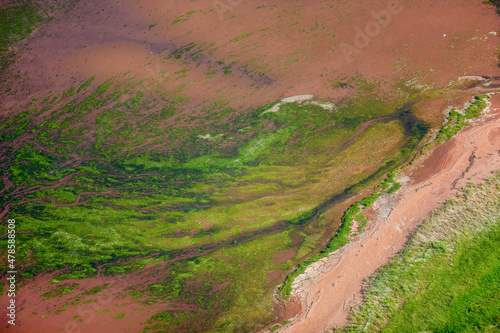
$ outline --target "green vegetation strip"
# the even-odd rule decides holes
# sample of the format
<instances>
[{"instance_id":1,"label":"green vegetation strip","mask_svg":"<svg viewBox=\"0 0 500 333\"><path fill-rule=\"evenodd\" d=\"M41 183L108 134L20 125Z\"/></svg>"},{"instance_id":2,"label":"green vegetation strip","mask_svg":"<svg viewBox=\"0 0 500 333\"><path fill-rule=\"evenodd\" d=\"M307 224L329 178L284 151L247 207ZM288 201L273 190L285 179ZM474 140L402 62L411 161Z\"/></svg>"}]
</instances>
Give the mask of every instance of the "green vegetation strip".
<instances>
[{"instance_id":1,"label":"green vegetation strip","mask_svg":"<svg viewBox=\"0 0 500 333\"><path fill-rule=\"evenodd\" d=\"M438 142L442 142L446 140L449 140L455 135L464 127L468 125L466 119L470 119L475 118L480 116L482 111L486 108L487 104L485 99L490 97L485 94L476 96L474 100L469 107L465 109L463 113L458 112L456 108L453 108L447 118L447 124L442 128L438 134L437 138Z\"/></svg>"},{"instance_id":2,"label":"green vegetation strip","mask_svg":"<svg viewBox=\"0 0 500 333\"><path fill-rule=\"evenodd\" d=\"M365 303L351 315L350 325L341 330L345 332L497 332L500 315L500 226L500 172L496 172L492 177L480 185L472 184L463 189L458 197L447 202L422 224L400 255L369 279L370 285L365 291Z\"/></svg>"},{"instance_id":3,"label":"green vegetation strip","mask_svg":"<svg viewBox=\"0 0 500 333\"><path fill-rule=\"evenodd\" d=\"M341 225L337 231L335 236L329 243L326 249L317 255L300 264L294 272L287 277L284 283L280 288L280 292L284 300L288 300L292 291L292 286L295 278L304 273L308 266L328 256L332 253L348 243L352 225L357 216L360 217L359 213L364 209L368 208L384 193L392 193L402 186L394 180L394 174L391 173L385 181L379 186L379 190L371 195L351 205L344 214L341 220ZM363 227L367 224L365 220L365 224L361 224L358 231L361 232Z\"/></svg>"}]
</instances>

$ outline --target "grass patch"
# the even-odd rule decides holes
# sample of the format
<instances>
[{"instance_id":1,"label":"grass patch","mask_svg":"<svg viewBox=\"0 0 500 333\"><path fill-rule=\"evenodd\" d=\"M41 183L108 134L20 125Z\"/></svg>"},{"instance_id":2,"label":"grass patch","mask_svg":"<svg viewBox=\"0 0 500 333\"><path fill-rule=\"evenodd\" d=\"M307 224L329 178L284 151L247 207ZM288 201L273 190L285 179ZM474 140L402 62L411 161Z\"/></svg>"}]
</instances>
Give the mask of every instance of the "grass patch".
<instances>
[{"instance_id":1,"label":"grass patch","mask_svg":"<svg viewBox=\"0 0 500 333\"><path fill-rule=\"evenodd\" d=\"M269 328L269 330L273 332L278 330L281 326L280 324L276 324Z\"/></svg>"},{"instance_id":2,"label":"grass patch","mask_svg":"<svg viewBox=\"0 0 500 333\"><path fill-rule=\"evenodd\" d=\"M76 288L78 288L79 284L74 284L64 283L66 284L59 285L50 291L46 293L42 294L42 297L49 299L55 297L61 297L66 294L70 294L74 292Z\"/></svg>"},{"instance_id":3,"label":"grass patch","mask_svg":"<svg viewBox=\"0 0 500 333\"><path fill-rule=\"evenodd\" d=\"M393 178L395 177L394 173L390 173L388 178L380 185L380 188L386 190L388 194L389 194L396 192L400 187L401 189L401 184L400 184Z\"/></svg>"},{"instance_id":4,"label":"grass patch","mask_svg":"<svg viewBox=\"0 0 500 333\"><path fill-rule=\"evenodd\" d=\"M500 251L498 245L500 241L500 210L499 199L500 173L498 173L481 185L471 185L465 188L457 199L450 200L421 225L400 255L370 278L370 285L365 292L365 303L351 315L351 324L341 330L347 332L414 332L419 331L450 332L494 331L500 315Z\"/></svg>"},{"instance_id":5,"label":"grass patch","mask_svg":"<svg viewBox=\"0 0 500 333\"><path fill-rule=\"evenodd\" d=\"M486 108L487 104L485 99L490 97L484 94L476 96L469 107L462 112L458 112L457 108L453 108L447 118L447 124L443 126L438 134L437 138L438 142L442 142L450 139L455 135L464 127L468 125L466 119L470 119L475 118L480 116L482 111Z\"/></svg>"},{"instance_id":6,"label":"grass patch","mask_svg":"<svg viewBox=\"0 0 500 333\"><path fill-rule=\"evenodd\" d=\"M242 39L253 35L252 33L247 33L249 34L245 34L241 36L235 38L230 41L232 42L236 42Z\"/></svg>"},{"instance_id":7,"label":"grass patch","mask_svg":"<svg viewBox=\"0 0 500 333\"><path fill-rule=\"evenodd\" d=\"M118 314L115 318L115 319L120 320L118 319L122 319L124 318L126 314L125 312L122 312Z\"/></svg>"}]
</instances>

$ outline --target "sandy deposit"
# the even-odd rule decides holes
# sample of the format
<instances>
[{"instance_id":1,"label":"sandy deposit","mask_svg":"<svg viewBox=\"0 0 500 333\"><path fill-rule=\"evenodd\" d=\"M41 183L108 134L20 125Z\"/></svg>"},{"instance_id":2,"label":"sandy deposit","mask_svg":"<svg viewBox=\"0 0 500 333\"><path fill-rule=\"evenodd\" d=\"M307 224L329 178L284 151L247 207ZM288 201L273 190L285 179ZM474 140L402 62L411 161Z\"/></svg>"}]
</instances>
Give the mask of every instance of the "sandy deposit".
<instances>
[{"instance_id":1,"label":"sandy deposit","mask_svg":"<svg viewBox=\"0 0 500 333\"><path fill-rule=\"evenodd\" d=\"M458 188L470 182L480 182L491 175L492 171L500 169L500 96L496 95L491 99L492 105L481 119L475 121L474 125L466 128L451 140L434 148L399 176L405 185L394 194L382 196L374 205L378 215L377 221L370 225L368 229L343 248L332 255L310 266L303 275L296 279L292 299L301 302L302 309L293 322L278 331L282 333L324 332L337 326L347 323L350 308L362 302L362 286L365 279L373 274L403 248L413 230L420 225L431 212L455 194Z\"/></svg>"},{"instance_id":2,"label":"sandy deposit","mask_svg":"<svg viewBox=\"0 0 500 333\"><path fill-rule=\"evenodd\" d=\"M298 95L284 98L279 101L269 109L263 112L263 114L268 113L278 112L281 106L281 105L289 103L296 103L300 105L315 105L324 108L325 110L332 111L336 110L335 104L331 102L319 101L311 100L315 97L312 95Z\"/></svg>"}]
</instances>

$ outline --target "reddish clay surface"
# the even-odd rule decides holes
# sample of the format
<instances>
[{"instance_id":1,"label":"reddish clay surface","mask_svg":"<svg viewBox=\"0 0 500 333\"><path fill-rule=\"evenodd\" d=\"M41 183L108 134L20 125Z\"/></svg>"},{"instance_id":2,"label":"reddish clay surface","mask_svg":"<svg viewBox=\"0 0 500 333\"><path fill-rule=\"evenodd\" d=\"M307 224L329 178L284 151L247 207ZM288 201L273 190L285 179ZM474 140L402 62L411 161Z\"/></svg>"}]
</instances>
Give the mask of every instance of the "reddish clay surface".
<instances>
[{"instance_id":1,"label":"reddish clay surface","mask_svg":"<svg viewBox=\"0 0 500 333\"><path fill-rule=\"evenodd\" d=\"M20 332L27 333L38 332L43 333L62 332L66 333L83 332L107 333L112 332L138 332L143 327L142 323L151 317L158 310L131 301L124 295L123 290L128 286L134 286L142 283L139 279L130 277L123 279L111 277L102 277L98 279L74 280L68 281L68 283L78 283L79 287L71 294L55 297L48 300L40 296L51 289L50 281L53 275L46 275L37 278L26 286L20 288L16 295L18 313L16 315L16 326L8 325L2 319L3 325L0 331L5 332ZM76 305L68 305L66 310L58 313L52 311L61 309L61 301L65 302L83 292L97 286L102 286L107 283L110 285L97 295L90 295L82 297ZM5 296L0 301L1 308L5 307L10 298ZM122 312L126 312L126 320L121 320L114 319ZM166 309L175 309L169 304L161 304ZM81 304L88 300L96 300L92 303ZM143 310L139 310L142 306Z\"/></svg>"},{"instance_id":2,"label":"reddish clay surface","mask_svg":"<svg viewBox=\"0 0 500 333\"><path fill-rule=\"evenodd\" d=\"M82 1L16 46L20 55L15 64L4 73L6 77L20 75L23 79L15 82L10 93L1 98L7 107L18 101L24 101L30 92L35 97L57 94L94 76L101 82L113 76L124 79L134 76L137 82L147 77L146 83L160 83L163 89L174 89L185 82L187 86L182 92L197 106L220 97L231 102L232 106L254 107L278 100L283 97L301 94L312 94L321 98L336 98L353 93L351 88L333 88L331 84L356 75L393 82L418 75L428 82L446 84L452 79L466 75L499 76L496 58L498 19L493 6L484 5L481 0L454 0L390 1L386 0L358 1L307 0L294 2L278 0L264 6L250 1L166 1L107 0L103 1ZM193 42L204 49L203 56L196 60L188 57L165 60L168 52ZM223 75L222 67L237 60L231 75ZM162 71L171 79L167 82L154 74ZM185 77L175 80L180 74L173 73L190 68ZM246 63L251 73L244 73L240 66ZM206 75L215 68L220 71L212 77ZM371 36L358 33L366 28ZM238 41L234 39L251 33ZM221 60L223 65L214 65Z\"/></svg>"},{"instance_id":3,"label":"reddish clay surface","mask_svg":"<svg viewBox=\"0 0 500 333\"><path fill-rule=\"evenodd\" d=\"M293 297L295 302L300 301L303 309L293 322L277 332L286 333L321 332L346 323L351 307L362 302L362 286L364 279L375 273L378 268L385 264L404 247L410 234L435 209L456 193L458 188L470 182L477 183L490 176L492 171L500 169L500 95L496 95L490 100L494 103L489 112L472 126L464 129L450 141L433 149L402 174L410 178L409 183L387 199L385 206L392 210L387 218L380 216L361 236L328 258L316 264L309 271L309 279L303 283L300 288L294 291ZM325 272L316 274L320 269Z\"/></svg>"}]
</instances>

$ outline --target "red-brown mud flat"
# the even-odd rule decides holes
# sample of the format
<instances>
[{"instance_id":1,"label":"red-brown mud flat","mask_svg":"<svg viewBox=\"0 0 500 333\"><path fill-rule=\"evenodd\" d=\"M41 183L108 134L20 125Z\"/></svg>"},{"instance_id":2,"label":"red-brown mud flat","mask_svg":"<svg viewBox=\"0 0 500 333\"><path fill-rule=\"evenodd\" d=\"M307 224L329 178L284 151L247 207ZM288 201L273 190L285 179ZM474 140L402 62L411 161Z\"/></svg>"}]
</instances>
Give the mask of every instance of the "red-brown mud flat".
<instances>
[{"instance_id":1,"label":"red-brown mud flat","mask_svg":"<svg viewBox=\"0 0 500 333\"><path fill-rule=\"evenodd\" d=\"M6 85L12 90L3 93L2 101L8 106L38 95L57 94L94 76L100 82L115 76L122 78L135 77L136 82L147 78L146 84L159 83L164 91L174 89L183 83L188 85L181 91L195 105L220 98L231 101L232 106L255 107L289 96L308 93L318 97L335 99L353 93L348 85L341 88L334 84L356 75L392 83L417 76L427 82L444 85L454 78L466 75L498 76L499 72L496 58L498 19L493 6L483 4L481 0L454 1L450 0L396 1L383 0L357 1L306 0L292 3L284 0L275 1L271 4L259 5L249 1L166 1L107 0L103 1L79 1L17 46L17 61L2 74L6 77L20 78ZM189 56L187 51L178 58L164 59L178 49L191 43L202 50L199 56ZM223 67L233 63L231 74L223 75ZM216 68L217 74L206 75ZM161 71L164 76L154 76ZM186 73L175 73L187 69Z\"/></svg>"},{"instance_id":2,"label":"red-brown mud flat","mask_svg":"<svg viewBox=\"0 0 500 333\"><path fill-rule=\"evenodd\" d=\"M53 274L36 279L24 287L20 288L15 297L17 309L21 310L16 314L15 326L10 325L2 326L1 332L38 332L42 333L59 332L138 332L144 327L143 323L151 317L157 311L141 304L130 300L123 293L123 289L130 285L136 285L141 282L129 277L124 279L109 277L66 282L71 284L75 283L80 284L72 294L55 297L47 300L40 296L47 291L42 289L48 285ZM62 307L61 303L74 301L76 296L81 293L106 284L108 284L99 294L80 297L75 305L67 305L66 310L58 312ZM3 296L1 303L2 308L7 307L8 298ZM125 320L115 319L121 312L126 314ZM162 303L165 310L173 308Z\"/></svg>"},{"instance_id":3,"label":"red-brown mud flat","mask_svg":"<svg viewBox=\"0 0 500 333\"><path fill-rule=\"evenodd\" d=\"M478 183L490 176L493 171L500 169L500 96L495 94L491 100L493 104L483 117L475 121L473 125L466 128L449 141L432 149L399 176L406 184L394 194L382 196L374 205L378 213L378 217L361 236L330 256L310 266L304 275L297 278L292 296L294 302L301 301L302 309L291 323L277 332L322 332L347 323L350 309L362 301L362 286L365 279L373 274L403 248L413 230L422 223L429 214L448 199L454 196L459 188L471 182Z\"/></svg>"},{"instance_id":4,"label":"red-brown mud flat","mask_svg":"<svg viewBox=\"0 0 500 333\"><path fill-rule=\"evenodd\" d=\"M26 283L22 282L14 297L17 311L14 325L9 325L2 319L1 332L15 332L30 333L34 332L47 333L59 332L70 333L79 333L94 332L98 333L121 332L139 332L147 326L155 325L147 322L150 317L160 311L195 311L195 307L173 300L158 300L153 304L141 302L140 298L133 298L129 293L135 291L138 286L150 285L156 281L153 275L169 274L162 268L153 268L149 265L138 273L116 276L102 276L94 278L79 280L65 280L59 285L75 291L70 293L57 295L51 297L41 296L51 289L50 282L59 272L38 276ZM5 296L0 299L0 306L6 309L11 298ZM100 288L100 292L92 293L93 288Z\"/></svg>"}]
</instances>

